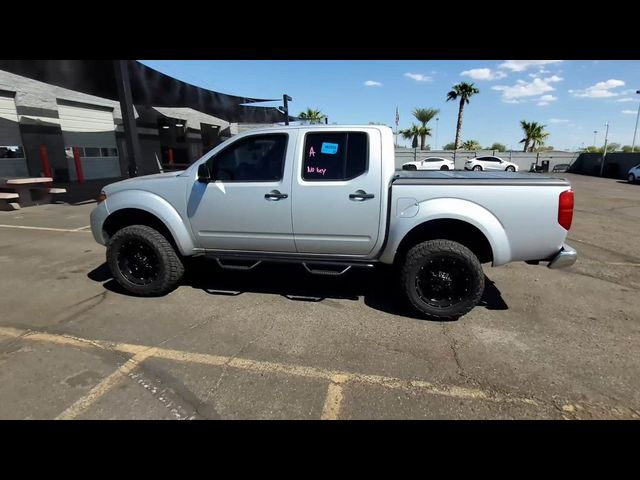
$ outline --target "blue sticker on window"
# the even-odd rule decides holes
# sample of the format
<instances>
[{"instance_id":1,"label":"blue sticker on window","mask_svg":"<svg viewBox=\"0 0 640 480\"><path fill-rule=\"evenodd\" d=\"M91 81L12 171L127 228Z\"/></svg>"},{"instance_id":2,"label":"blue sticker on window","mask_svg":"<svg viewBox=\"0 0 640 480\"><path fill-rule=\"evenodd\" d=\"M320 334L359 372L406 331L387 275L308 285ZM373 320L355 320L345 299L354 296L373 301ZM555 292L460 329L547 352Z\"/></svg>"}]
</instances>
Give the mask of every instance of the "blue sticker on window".
<instances>
[{"instance_id":1,"label":"blue sticker on window","mask_svg":"<svg viewBox=\"0 0 640 480\"><path fill-rule=\"evenodd\" d=\"M338 144L336 143L331 143L323 142L321 148L321 153L326 154L336 154L338 150Z\"/></svg>"}]
</instances>

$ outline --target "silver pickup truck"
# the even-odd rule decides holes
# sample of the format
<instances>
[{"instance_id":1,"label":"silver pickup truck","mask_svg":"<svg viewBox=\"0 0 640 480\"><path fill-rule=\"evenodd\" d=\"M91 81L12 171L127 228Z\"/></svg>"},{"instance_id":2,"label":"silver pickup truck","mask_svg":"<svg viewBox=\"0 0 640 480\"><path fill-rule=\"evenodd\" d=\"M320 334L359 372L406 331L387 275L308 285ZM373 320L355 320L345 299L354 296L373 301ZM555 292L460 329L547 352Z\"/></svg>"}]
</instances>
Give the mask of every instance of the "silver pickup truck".
<instances>
[{"instance_id":1,"label":"silver pickup truck","mask_svg":"<svg viewBox=\"0 0 640 480\"><path fill-rule=\"evenodd\" d=\"M393 265L406 300L427 318L455 319L471 310L482 297L485 278L481 264L502 265L512 261L545 262L551 269L572 265L577 257L576 251L564 243L573 216L573 193L567 180L512 172L395 171L393 130L380 126L324 126L280 127L252 130L228 139L183 171L144 176L106 185L91 216L91 229L97 242L107 246L107 262L116 280L128 291L141 296L163 295L177 287L184 272L184 257L209 256L228 269L251 269L264 261L301 263L310 274L339 275L354 267L373 267L377 264Z\"/></svg>"}]
</instances>

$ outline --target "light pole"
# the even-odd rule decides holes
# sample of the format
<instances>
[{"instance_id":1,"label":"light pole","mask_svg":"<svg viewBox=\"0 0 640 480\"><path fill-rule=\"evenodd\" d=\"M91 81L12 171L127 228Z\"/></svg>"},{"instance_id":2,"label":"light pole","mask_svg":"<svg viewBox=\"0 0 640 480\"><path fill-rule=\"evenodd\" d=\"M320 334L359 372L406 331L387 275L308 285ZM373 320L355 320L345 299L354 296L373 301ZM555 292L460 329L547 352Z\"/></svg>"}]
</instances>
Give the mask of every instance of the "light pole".
<instances>
[{"instance_id":1,"label":"light pole","mask_svg":"<svg viewBox=\"0 0 640 480\"><path fill-rule=\"evenodd\" d=\"M436 124L435 141L435 150L439 149L438 148L438 127L439 117L436 117ZM634 139L635 141L635 136ZM636 126L637 128L637 125Z\"/></svg>"},{"instance_id":2,"label":"light pole","mask_svg":"<svg viewBox=\"0 0 640 480\"><path fill-rule=\"evenodd\" d=\"M603 176L603 172L605 160L607 149L608 132L609 126L609 122L605 123L606 130L605 135L605 139L603 151L601 168L600 173L601 178Z\"/></svg>"},{"instance_id":3,"label":"light pole","mask_svg":"<svg viewBox=\"0 0 640 480\"><path fill-rule=\"evenodd\" d=\"M597 145L596 141L596 137L598 132L595 129L594 132L594 139L593 144L595 148Z\"/></svg>"},{"instance_id":4,"label":"light pole","mask_svg":"<svg viewBox=\"0 0 640 480\"><path fill-rule=\"evenodd\" d=\"M640 102L638 106L638 111L636 121L631 151L632 153L634 152L636 137L638 126L638 121L640 118ZM636 90L636 94L640 94L640 90Z\"/></svg>"}]
</instances>

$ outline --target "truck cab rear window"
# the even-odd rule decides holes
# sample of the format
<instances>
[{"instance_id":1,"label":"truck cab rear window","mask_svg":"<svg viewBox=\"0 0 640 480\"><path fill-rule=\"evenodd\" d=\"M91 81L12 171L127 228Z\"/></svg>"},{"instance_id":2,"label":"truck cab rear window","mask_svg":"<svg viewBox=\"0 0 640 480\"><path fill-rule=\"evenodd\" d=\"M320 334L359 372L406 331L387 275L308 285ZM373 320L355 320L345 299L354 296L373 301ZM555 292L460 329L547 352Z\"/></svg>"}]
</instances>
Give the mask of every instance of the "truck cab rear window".
<instances>
[{"instance_id":1,"label":"truck cab rear window","mask_svg":"<svg viewBox=\"0 0 640 480\"><path fill-rule=\"evenodd\" d=\"M349 180L357 177L366 172L368 160L368 135L363 132L330 132L326 133L308 133L305 139L302 178L307 181L324 181Z\"/></svg>"}]
</instances>

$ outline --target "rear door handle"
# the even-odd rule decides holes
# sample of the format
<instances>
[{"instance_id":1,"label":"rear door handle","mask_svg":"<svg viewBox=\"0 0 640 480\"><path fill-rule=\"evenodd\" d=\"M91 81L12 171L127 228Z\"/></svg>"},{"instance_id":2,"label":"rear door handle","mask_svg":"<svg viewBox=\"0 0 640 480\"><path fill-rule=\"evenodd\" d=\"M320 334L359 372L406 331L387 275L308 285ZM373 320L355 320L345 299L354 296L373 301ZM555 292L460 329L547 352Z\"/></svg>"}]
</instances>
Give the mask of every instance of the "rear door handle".
<instances>
[{"instance_id":1,"label":"rear door handle","mask_svg":"<svg viewBox=\"0 0 640 480\"><path fill-rule=\"evenodd\" d=\"M266 194L265 195L265 199L271 201L277 201L281 199L285 199L288 198L288 194L284 193L281 193L277 190L272 190L272 191Z\"/></svg>"},{"instance_id":2,"label":"rear door handle","mask_svg":"<svg viewBox=\"0 0 640 480\"><path fill-rule=\"evenodd\" d=\"M376 196L373 194L369 194L362 190L357 190L355 193L349 194L349 199L352 200L360 201L373 198Z\"/></svg>"}]
</instances>

